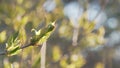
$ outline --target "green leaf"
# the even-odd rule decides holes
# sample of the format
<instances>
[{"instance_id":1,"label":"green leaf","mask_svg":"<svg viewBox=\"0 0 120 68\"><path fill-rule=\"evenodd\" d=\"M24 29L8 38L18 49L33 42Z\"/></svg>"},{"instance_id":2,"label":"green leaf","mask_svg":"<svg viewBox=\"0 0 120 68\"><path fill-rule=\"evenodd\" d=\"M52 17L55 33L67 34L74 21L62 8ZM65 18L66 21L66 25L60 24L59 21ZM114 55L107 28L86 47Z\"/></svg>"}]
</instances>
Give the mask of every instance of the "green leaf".
<instances>
[{"instance_id":1,"label":"green leaf","mask_svg":"<svg viewBox=\"0 0 120 68\"><path fill-rule=\"evenodd\" d=\"M47 26L47 32L49 32L53 31L53 30L55 27L55 22L51 23Z\"/></svg>"},{"instance_id":2,"label":"green leaf","mask_svg":"<svg viewBox=\"0 0 120 68\"><path fill-rule=\"evenodd\" d=\"M12 39L13 37L13 42L16 40L19 34L19 31L17 31L17 32L13 34Z\"/></svg>"},{"instance_id":3,"label":"green leaf","mask_svg":"<svg viewBox=\"0 0 120 68\"><path fill-rule=\"evenodd\" d=\"M18 39L16 42L15 42L10 45L9 46L7 49L7 51L10 51L17 47L21 45Z\"/></svg>"},{"instance_id":4,"label":"green leaf","mask_svg":"<svg viewBox=\"0 0 120 68\"><path fill-rule=\"evenodd\" d=\"M31 45L37 45L41 44L47 40L51 34L55 27L54 23L55 24L55 22L54 22L52 23L51 23L45 28L41 29L38 31L34 29L32 30L36 33L35 34L31 39Z\"/></svg>"},{"instance_id":5,"label":"green leaf","mask_svg":"<svg viewBox=\"0 0 120 68\"><path fill-rule=\"evenodd\" d=\"M15 42L15 39L16 41L19 34L18 30L17 32L13 34L13 35L8 38L7 45L6 47L8 48L10 46Z\"/></svg>"},{"instance_id":6,"label":"green leaf","mask_svg":"<svg viewBox=\"0 0 120 68\"><path fill-rule=\"evenodd\" d=\"M13 47L10 51L9 50L7 54L10 56L12 56L18 54L21 50L19 46L15 46L17 47Z\"/></svg>"},{"instance_id":7,"label":"green leaf","mask_svg":"<svg viewBox=\"0 0 120 68\"><path fill-rule=\"evenodd\" d=\"M10 37L8 40L8 42L6 44L7 55L10 56L18 54L21 50L20 48L21 44L19 38L18 40L19 32L17 32L15 33L11 36Z\"/></svg>"}]
</instances>

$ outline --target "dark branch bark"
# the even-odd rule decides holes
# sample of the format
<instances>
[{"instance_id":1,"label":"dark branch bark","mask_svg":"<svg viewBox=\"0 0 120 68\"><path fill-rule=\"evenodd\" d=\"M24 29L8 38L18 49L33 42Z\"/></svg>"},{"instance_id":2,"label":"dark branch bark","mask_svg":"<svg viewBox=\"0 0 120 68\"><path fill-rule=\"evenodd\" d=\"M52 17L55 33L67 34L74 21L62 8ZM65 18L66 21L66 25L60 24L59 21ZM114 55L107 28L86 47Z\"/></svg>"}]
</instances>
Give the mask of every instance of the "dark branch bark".
<instances>
[{"instance_id":1,"label":"dark branch bark","mask_svg":"<svg viewBox=\"0 0 120 68\"><path fill-rule=\"evenodd\" d=\"M33 45L29 44L26 44L28 45L21 46L20 49L23 49Z\"/></svg>"}]
</instances>

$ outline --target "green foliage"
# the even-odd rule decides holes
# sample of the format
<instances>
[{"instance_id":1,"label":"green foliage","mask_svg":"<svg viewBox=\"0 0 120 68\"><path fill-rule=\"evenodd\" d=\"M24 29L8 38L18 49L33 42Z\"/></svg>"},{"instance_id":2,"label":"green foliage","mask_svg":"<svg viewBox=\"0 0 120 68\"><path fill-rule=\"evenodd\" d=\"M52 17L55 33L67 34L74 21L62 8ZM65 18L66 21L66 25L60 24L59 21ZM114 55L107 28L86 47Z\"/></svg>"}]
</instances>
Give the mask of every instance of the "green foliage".
<instances>
[{"instance_id":1,"label":"green foliage","mask_svg":"<svg viewBox=\"0 0 120 68\"><path fill-rule=\"evenodd\" d=\"M86 13L82 14L84 15L79 19L79 25L83 32L86 34L90 33L94 30L96 23L95 21L88 21L88 19L86 17Z\"/></svg>"},{"instance_id":2,"label":"green foliage","mask_svg":"<svg viewBox=\"0 0 120 68\"><path fill-rule=\"evenodd\" d=\"M37 31L34 29L31 30L35 32L35 34L31 39L31 45L39 45L46 41L49 37L53 30L54 30L55 26L54 24L56 23L55 22L51 23L45 28L41 29L38 31Z\"/></svg>"},{"instance_id":3,"label":"green foliage","mask_svg":"<svg viewBox=\"0 0 120 68\"><path fill-rule=\"evenodd\" d=\"M29 68L27 67L34 68L39 68L40 64L41 58L39 54L41 46L44 42L48 41L47 43L48 47L47 45L46 67L49 68L81 68L86 64L89 59L85 60L87 59L83 56L82 51L83 49L83 51L87 49L87 47L91 47L93 48L98 46L99 45L103 45L105 42L105 37L104 39L105 32L105 28L102 26L94 31L96 24L97 24L96 21L89 21L87 17L87 13L85 11L79 19L78 24L79 27L73 27L71 24L70 20L68 18L64 17L63 10L63 4L62 0L52 0L56 2L56 7L53 11L49 12L45 11L45 7L44 9L43 6L46 0L4 0L0 1L0 24L4 25L6 28L7 29L3 30L4 27L0 27L0 43L5 43L5 42L8 36L9 38L7 41L6 46L4 50L6 51L6 55L8 55L7 60L6 59L6 58L3 59L5 68L9 68L11 65L15 66L14 63L15 63L19 66L13 68ZM77 46L74 47L72 43L73 32L74 28L76 29L77 28L78 30L78 35ZM18 59L13 61L13 63L9 62L8 57L11 57L9 56L13 57L13 56ZM24 48L22 51L22 46L27 45L27 44L31 44L27 46L31 46L32 44L32 47ZM95 67L98 68L102 68L103 64L101 63L100 63ZM49 22L51 21L55 21L56 19L56 25L57 27L55 32L53 34L53 32L55 29L55 22ZM36 30L38 29L36 27L40 28L45 25L46 24L48 25L44 28ZM35 33L33 35L31 32L31 31ZM93 54L90 58L94 57ZM82 0L79 2L83 3ZM34 47L34 46L38 46L39 47ZM96 58L98 57L96 56L95 56ZM36 29L31 29L34 28Z\"/></svg>"},{"instance_id":4,"label":"green foliage","mask_svg":"<svg viewBox=\"0 0 120 68\"><path fill-rule=\"evenodd\" d=\"M46 27L47 28L41 29L38 31L34 30L36 29L31 30L35 32L35 35L31 38L30 42L31 40L30 45L39 45L46 41L48 40L46 39L48 39L50 35L53 31L55 27L55 22L51 23ZM9 38L7 43L6 44L6 48L7 54L8 56L12 56L18 54L20 51L21 53L21 44L22 44L20 40L21 37L20 36L19 38L20 34L18 31Z\"/></svg>"},{"instance_id":5,"label":"green foliage","mask_svg":"<svg viewBox=\"0 0 120 68\"><path fill-rule=\"evenodd\" d=\"M18 39L19 32L17 32L14 34L9 38L7 44L6 42L6 47L7 55L10 56L18 54L21 50L21 48L20 50L21 44L19 38Z\"/></svg>"}]
</instances>

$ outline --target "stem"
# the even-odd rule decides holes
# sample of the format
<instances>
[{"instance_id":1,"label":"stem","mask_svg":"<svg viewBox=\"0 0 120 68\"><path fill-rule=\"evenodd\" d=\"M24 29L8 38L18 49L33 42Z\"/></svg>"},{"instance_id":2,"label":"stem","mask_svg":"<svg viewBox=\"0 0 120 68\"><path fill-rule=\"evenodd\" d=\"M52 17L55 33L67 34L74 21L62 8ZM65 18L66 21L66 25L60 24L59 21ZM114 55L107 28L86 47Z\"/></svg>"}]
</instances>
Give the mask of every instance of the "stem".
<instances>
[{"instance_id":1,"label":"stem","mask_svg":"<svg viewBox=\"0 0 120 68\"><path fill-rule=\"evenodd\" d=\"M28 45L22 46L19 48L22 49L26 48L33 45L29 44L26 44Z\"/></svg>"},{"instance_id":2,"label":"stem","mask_svg":"<svg viewBox=\"0 0 120 68\"><path fill-rule=\"evenodd\" d=\"M41 49L41 67L39 68L45 68L45 62L46 58L45 60L46 56L46 42L44 42Z\"/></svg>"}]
</instances>

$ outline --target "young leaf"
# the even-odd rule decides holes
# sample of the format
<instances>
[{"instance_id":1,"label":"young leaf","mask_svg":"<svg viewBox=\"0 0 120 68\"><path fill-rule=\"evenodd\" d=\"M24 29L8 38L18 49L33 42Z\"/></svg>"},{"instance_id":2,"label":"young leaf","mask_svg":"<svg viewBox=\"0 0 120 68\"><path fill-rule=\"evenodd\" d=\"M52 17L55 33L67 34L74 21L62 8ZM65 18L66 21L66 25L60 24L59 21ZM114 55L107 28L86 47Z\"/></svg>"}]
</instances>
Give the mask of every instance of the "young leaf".
<instances>
[{"instance_id":1,"label":"young leaf","mask_svg":"<svg viewBox=\"0 0 120 68\"><path fill-rule=\"evenodd\" d=\"M34 30L35 32L35 37L34 35L31 39L31 45L37 45L41 44L47 40L51 34L55 27L54 23L55 25L55 22L51 23L47 26L47 27L42 29L38 31Z\"/></svg>"},{"instance_id":2,"label":"young leaf","mask_svg":"<svg viewBox=\"0 0 120 68\"><path fill-rule=\"evenodd\" d=\"M19 34L19 31L17 31L17 32L13 34L12 39L13 37L13 42L16 40Z\"/></svg>"},{"instance_id":3,"label":"young leaf","mask_svg":"<svg viewBox=\"0 0 120 68\"><path fill-rule=\"evenodd\" d=\"M19 53L21 50L19 46L14 47L12 50L8 51L8 54L7 52L8 56L10 56L15 55Z\"/></svg>"},{"instance_id":4,"label":"young leaf","mask_svg":"<svg viewBox=\"0 0 120 68\"><path fill-rule=\"evenodd\" d=\"M6 44L7 55L10 56L18 54L21 50L20 48L21 44L19 39L18 38L19 32L17 32L11 36L10 37L8 40L8 42Z\"/></svg>"}]
</instances>

